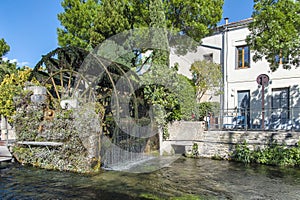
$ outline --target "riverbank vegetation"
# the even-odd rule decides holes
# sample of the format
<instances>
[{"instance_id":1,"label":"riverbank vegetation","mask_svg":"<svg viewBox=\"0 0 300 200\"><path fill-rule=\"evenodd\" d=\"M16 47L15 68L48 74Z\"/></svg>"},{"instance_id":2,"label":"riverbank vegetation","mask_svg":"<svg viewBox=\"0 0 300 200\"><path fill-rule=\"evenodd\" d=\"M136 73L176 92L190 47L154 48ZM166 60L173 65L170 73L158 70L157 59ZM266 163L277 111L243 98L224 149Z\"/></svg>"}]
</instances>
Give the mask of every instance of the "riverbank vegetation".
<instances>
[{"instance_id":1,"label":"riverbank vegetation","mask_svg":"<svg viewBox=\"0 0 300 200\"><path fill-rule=\"evenodd\" d=\"M270 165L283 166L292 166L299 167L300 165L300 142L299 142L294 146L290 147L285 144L279 144L275 141L271 142L267 147L263 148L256 148L252 150L249 147L249 146L245 140L244 142L235 146L235 150L234 151L230 156L232 160L241 162L246 163L254 163Z\"/></svg>"}]
</instances>

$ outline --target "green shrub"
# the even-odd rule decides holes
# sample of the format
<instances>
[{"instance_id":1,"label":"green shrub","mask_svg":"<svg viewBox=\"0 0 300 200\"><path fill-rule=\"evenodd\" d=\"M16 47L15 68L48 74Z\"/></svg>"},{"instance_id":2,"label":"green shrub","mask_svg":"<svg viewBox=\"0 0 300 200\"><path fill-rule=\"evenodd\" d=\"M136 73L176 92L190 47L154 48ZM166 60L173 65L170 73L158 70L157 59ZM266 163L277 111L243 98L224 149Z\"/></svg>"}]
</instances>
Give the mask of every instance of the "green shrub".
<instances>
[{"instance_id":1,"label":"green shrub","mask_svg":"<svg viewBox=\"0 0 300 200\"><path fill-rule=\"evenodd\" d=\"M197 104L196 99L196 89L193 82L189 79L186 77L182 75L178 75L179 79L179 86L180 90L178 92L177 96L180 107L180 119L183 120L192 120L196 118L198 118L199 113L198 112Z\"/></svg>"},{"instance_id":2,"label":"green shrub","mask_svg":"<svg viewBox=\"0 0 300 200\"><path fill-rule=\"evenodd\" d=\"M263 149L259 148L252 150L249 149L248 145L245 141L241 144L237 144L235 147L235 150L231 156L233 160L245 163L256 163L269 165L286 166L300 166L300 149L299 145L293 146L294 147L289 147L288 148L286 144L278 144L277 142L273 142L265 148Z\"/></svg>"},{"instance_id":3,"label":"green shrub","mask_svg":"<svg viewBox=\"0 0 300 200\"><path fill-rule=\"evenodd\" d=\"M199 103L198 106L199 112L198 110L199 120L204 120L208 113L213 113L214 115L218 115L220 110L220 103L216 102L201 102L203 103Z\"/></svg>"},{"instance_id":4,"label":"green shrub","mask_svg":"<svg viewBox=\"0 0 300 200\"><path fill-rule=\"evenodd\" d=\"M232 156L233 160L240 161L238 162L250 163L252 159L251 160L251 155L252 153L249 148L245 140L242 144L238 144L235 146L235 150Z\"/></svg>"}]
</instances>

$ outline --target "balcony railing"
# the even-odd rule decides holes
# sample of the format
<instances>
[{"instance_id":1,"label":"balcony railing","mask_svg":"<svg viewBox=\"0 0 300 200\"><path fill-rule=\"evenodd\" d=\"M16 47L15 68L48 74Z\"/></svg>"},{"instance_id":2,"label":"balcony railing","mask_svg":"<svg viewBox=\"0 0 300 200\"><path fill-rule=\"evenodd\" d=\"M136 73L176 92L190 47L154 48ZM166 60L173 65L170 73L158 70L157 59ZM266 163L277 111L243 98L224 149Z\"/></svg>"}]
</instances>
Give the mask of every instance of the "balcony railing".
<instances>
[{"instance_id":1,"label":"balcony railing","mask_svg":"<svg viewBox=\"0 0 300 200\"><path fill-rule=\"evenodd\" d=\"M263 113L261 109L235 109L217 110L212 113L209 113L205 119L207 122L207 129L210 130L264 130L277 131L281 130L286 131L300 131L300 107L293 107L291 108L266 108L264 111L264 120L263 117Z\"/></svg>"}]
</instances>

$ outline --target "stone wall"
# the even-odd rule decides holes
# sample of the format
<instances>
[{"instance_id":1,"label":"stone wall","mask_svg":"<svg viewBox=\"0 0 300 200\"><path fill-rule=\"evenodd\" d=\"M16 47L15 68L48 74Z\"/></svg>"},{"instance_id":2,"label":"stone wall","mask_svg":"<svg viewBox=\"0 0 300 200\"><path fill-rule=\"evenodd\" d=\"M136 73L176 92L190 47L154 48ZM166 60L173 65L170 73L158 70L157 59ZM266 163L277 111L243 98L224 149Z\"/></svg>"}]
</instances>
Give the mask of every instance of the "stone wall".
<instances>
[{"instance_id":1,"label":"stone wall","mask_svg":"<svg viewBox=\"0 0 300 200\"><path fill-rule=\"evenodd\" d=\"M160 154L163 155L167 155L180 154L184 153L186 149L188 149L193 145L193 141L194 141L198 140L199 136L204 132L205 122L193 121L175 121L177 122L170 123L168 126L169 138L166 140L161 140L160 143Z\"/></svg>"},{"instance_id":2,"label":"stone wall","mask_svg":"<svg viewBox=\"0 0 300 200\"><path fill-rule=\"evenodd\" d=\"M177 122L169 125L169 129L170 137L166 140L162 142L161 148L164 155L177 153L181 154L190 149L194 143L198 143L198 149L201 157L207 157L220 156L227 159L229 153L233 151L236 144L246 141L251 149L258 147L262 148L269 144L272 141L276 141L280 144L284 143L290 146L297 144L300 139L300 132L287 132L255 131L204 131L204 127L202 122Z\"/></svg>"},{"instance_id":3,"label":"stone wall","mask_svg":"<svg viewBox=\"0 0 300 200\"><path fill-rule=\"evenodd\" d=\"M300 138L300 132L276 132L254 131L205 131L198 135L197 140L194 140L198 145L200 155L204 157L212 157L217 155L224 158L228 157L228 154L234 150L234 146L239 143L246 141L250 149L253 149L258 147L263 148L269 144L275 141L280 144L286 144L290 146L297 144Z\"/></svg>"}]
</instances>

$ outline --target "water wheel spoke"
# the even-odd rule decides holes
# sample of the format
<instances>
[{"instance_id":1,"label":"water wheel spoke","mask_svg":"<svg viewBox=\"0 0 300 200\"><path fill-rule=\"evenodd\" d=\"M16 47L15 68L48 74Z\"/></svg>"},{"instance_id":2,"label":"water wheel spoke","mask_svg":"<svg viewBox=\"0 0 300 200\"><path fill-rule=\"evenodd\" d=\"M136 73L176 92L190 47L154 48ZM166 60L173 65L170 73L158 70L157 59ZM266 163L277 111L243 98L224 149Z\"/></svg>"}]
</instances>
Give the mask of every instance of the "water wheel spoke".
<instances>
[{"instance_id":1,"label":"water wheel spoke","mask_svg":"<svg viewBox=\"0 0 300 200\"><path fill-rule=\"evenodd\" d=\"M53 77L55 77L51 74L50 78L52 82L52 84L53 86L58 99L60 102L60 96L57 86Z\"/></svg>"},{"instance_id":2,"label":"water wheel spoke","mask_svg":"<svg viewBox=\"0 0 300 200\"><path fill-rule=\"evenodd\" d=\"M61 88L65 87L64 86L63 81L63 71L61 69L60 74L60 78Z\"/></svg>"},{"instance_id":3,"label":"water wheel spoke","mask_svg":"<svg viewBox=\"0 0 300 200\"><path fill-rule=\"evenodd\" d=\"M93 97L93 93L94 95L92 88L91 90L90 88L89 93L88 101L90 101L94 99Z\"/></svg>"},{"instance_id":4,"label":"water wheel spoke","mask_svg":"<svg viewBox=\"0 0 300 200\"><path fill-rule=\"evenodd\" d=\"M68 81L67 89L70 93L72 79L73 78L72 74L73 76L73 71L70 71L70 73Z\"/></svg>"},{"instance_id":5,"label":"water wheel spoke","mask_svg":"<svg viewBox=\"0 0 300 200\"><path fill-rule=\"evenodd\" d=\"M72 93L71 98L74 98L74 96L76 92L77 90L78 92L78 89L82 80L82 77L80 76L78 81L77 82L76 86L75 86L73 94Z\"/></svg>"},{"instance_id":6,"label":"water wheel spoke","mask_svg":"<svg viewBox=\"0 0 300 200\"><path fill-rule=\"evenodd\" d=\"M47 89L47 93L50 97L50 99L54 99L54 98L50 91L48 90Z\"/></svg>"}]
</instances>

